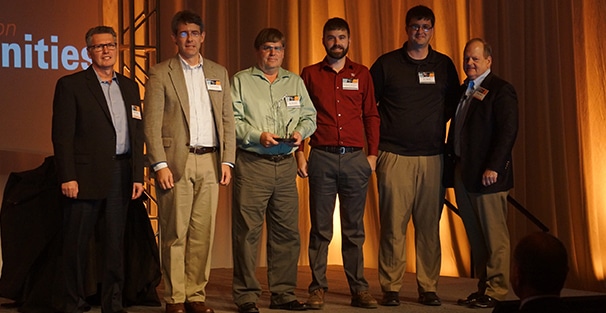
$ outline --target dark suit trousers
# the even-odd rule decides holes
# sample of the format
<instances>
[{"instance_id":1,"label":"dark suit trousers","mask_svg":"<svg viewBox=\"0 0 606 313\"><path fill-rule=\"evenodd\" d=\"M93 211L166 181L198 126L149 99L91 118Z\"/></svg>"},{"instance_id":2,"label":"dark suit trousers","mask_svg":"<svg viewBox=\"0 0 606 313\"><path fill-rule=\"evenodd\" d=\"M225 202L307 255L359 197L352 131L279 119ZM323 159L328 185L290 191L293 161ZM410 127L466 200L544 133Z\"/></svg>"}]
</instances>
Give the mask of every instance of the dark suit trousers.
<instances>
[{"instance_id":1,"label":"dark suit trousers","mask_svg":"<svg viewBox=\"0 0 606 313\"><path fill-rule=\"evenodd\" d=\"M112 187L106 199L83 200L79 199L67 199L64 207L63 258L66 294L65 299L65 312L71 312L80 313L87 304L85 298L90 295L90 279L87 281L87 271L92 265L88 263L90 240L97 224L100 234L101 255L98 259L97 266L102 286L101 295L102 313L109 313L117 312L122 309L122 292L124 280L124 235L128 206L132 191L130 160L115 160L112 176Z\"/></svg>"},{"instance_id":2,"label":"dark suit trousers","mask_svg":"<svg viewBox=\"0 0 606 313\"><path fill-rule=\"evenodd\" d=\"M309 258L312 275L312 281L309 287L309 292L321 288L327 291L328 285L326 277L328 250L329 245L333 236L333 217L337 193L339 198L342 245L341 246L342 256L345 272L352 294L362 291L368 290L368 283L364 276L364 269L363 246L365 240L364 221L363 221L369 177L372 171L363 150L342 154L336 154L316 149L312 149L309 159L310 208L311 224L309 248Z\"/></svg>"}]
</instances>

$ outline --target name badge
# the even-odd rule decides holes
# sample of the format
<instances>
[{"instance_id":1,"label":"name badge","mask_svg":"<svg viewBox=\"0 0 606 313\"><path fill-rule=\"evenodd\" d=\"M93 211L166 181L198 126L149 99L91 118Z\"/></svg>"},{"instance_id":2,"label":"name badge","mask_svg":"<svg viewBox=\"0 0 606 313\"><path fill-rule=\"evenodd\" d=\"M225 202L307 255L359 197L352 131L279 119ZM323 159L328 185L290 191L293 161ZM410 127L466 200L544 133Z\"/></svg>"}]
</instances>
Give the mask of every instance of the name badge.
<instances>
[{"instance_id":1,"label":"name badge","mask_svg":"<svg viewBox=\"0 0 606 313\"><path fill-rule=\"evenodd\" d=\"M489 91L489 90L482 87L478 87L474 92L473 94L473 98L477 99L481 101L483 100Z\"/></svg>"},{"instance_id":2,"label":"name badge","mask_svg":"<svg viewBox=\"0 0 606 313\"><path fill-rule=\"evenodd\" d=\"M214 79L206 79L207 89L210 91L222 91L221 83L220 80Z\"/></svg>"},{"instance_id":3,"label":"name badge","mask_svg":"<svg viewBox=\"0 0 606 313\"><path fill-rule=\"evenodd\" d=\"M435 78L435 73L433 72L418 72L419 79L419 83L422 84L434 84L436 83Z\"/></svg>"},{"instance_id":4,"label":"name badge","mask_svg":"<svg viewBox=\"0 0 606 313\"><path fill-rule=\"evenodd\" d=\"M359 90L359 80L356 78L343 78L342 81L342 86L343 90Z\"/></svg>"},{"instance_id":5,"label":"name badge","mask_svg":"<svg viewBox=\"0 0 606 313\"><path fill-rule=\"evenodd\" d=\"M142 119L141 107L138 105L131 105L131 108L132 118L140 120Z\"/></svg>"},{"instance_id":6,"label":"name badge","mask_svg":"<svg viewBox=\"0 0 606 313\"><path fill-rule=\"evenodd\" d=\"M284 98L286 102L287 108L298 108L301 106L300 103L300 97L297 95L293 96L285 96Z\"/></svg>"}]
</instances>

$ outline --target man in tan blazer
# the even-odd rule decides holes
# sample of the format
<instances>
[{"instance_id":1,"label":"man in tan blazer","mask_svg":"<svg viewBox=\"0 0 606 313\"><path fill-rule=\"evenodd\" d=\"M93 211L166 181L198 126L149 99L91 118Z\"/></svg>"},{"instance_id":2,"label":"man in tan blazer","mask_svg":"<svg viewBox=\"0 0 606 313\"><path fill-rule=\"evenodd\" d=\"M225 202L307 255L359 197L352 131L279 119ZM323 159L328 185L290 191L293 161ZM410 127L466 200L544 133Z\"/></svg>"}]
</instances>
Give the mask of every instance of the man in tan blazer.
<instances>
[{"instance_id":1,"label":"man in tan blazer","mask_svg":"<svg viewBox=\"0 0 606 313\"><path fill-rule=\"evenodd\" d=\"M172 37L178 47L178 55L153 67L146 87L144 129L148 156L155 179L159 208L161 254L167 313L208 313L214 311L205 305L206 298L205 289L210 273L210 255L213 241L219 186L230 184L232 168L235 161L235 129L228 74L224 67L202 57L199 51L205 36L200 16L190 11L180 11L174 17L172 23Z\"/></svg>"}]
</instances>

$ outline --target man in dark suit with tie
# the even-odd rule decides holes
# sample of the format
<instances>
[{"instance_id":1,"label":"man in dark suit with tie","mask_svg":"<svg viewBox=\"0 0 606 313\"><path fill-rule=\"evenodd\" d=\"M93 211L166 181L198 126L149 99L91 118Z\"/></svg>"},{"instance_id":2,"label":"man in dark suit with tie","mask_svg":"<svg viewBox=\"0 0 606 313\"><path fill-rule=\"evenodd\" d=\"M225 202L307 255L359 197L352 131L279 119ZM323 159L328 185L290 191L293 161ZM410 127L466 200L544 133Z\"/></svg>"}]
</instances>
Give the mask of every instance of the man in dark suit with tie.
<instances>
[{"instance_id":1,"label":"man in dark suit with tie","mask_svg":"<svg viewBox=\"0 0 606 313\"><path fill-rule=\"evenodd\" d=\"M124 281L123 240L129 200L139 197L143 191L143 134L140 98L138 85L133 81L115 72L113 68L116 61L118 48L115 31L111 27L99 26L89 30L86 35L87 52L93 64L88 69L59 79L56 86L53 104L52 137L58 175L62 193L65 197L64 214L63 266L65 285L64 311L80 313L91 308L84 299L89 296L85 287L86 279L87 257L89 242L98 220L102 235L103 256L99 263L103 265L101 272L101 295L102 313L125 312L122 307L122 289Z\"/></svg>"},{"instance_id":2,"label":"man in dark suit with tie","mask_svg":"<svg viewBox=\"0 0 606 313\"><path fill-rule=\"evenodd\" d=\"M481 39L475 37L466 44L464 52L464 69L467 77L461 91L461 99L448 135L447 152L450 161L445 170L446 175L445 184L451 186L454 181L456 200L470 242L476 275L479 279L478 290L465 299L458 300L458 304L475 307L495 307L497 300L504 300L508 292L510 245L506 220L507 216L507 198L509 190L513 187L512 152L518 129L518 103L514 86L490 72L492 53L490 45Z\"/></svg>"},{"instance_id":3,"label":"man in dark suit with tie","mask_svg":"<svg viewBox=\"0 0 606 313\"><path fill-rule=\"evenodd\" d=\"M235 161L235 126L228 74L226 68L201 56L200 51L205 35L201 16L186 9L175 14L172 21L172 39L178 48L178 53L173 57L153 67L146 85L145 100L145 121L144 129L148 156L155 178L159 203L160 240L166 307L166 313L210 313L214 310L207 306L205 288L209 280L212 248L215 229L215 220L219 196L219 185L228 185L231 180L231 168Z\"/></svg>"}]
</instances>

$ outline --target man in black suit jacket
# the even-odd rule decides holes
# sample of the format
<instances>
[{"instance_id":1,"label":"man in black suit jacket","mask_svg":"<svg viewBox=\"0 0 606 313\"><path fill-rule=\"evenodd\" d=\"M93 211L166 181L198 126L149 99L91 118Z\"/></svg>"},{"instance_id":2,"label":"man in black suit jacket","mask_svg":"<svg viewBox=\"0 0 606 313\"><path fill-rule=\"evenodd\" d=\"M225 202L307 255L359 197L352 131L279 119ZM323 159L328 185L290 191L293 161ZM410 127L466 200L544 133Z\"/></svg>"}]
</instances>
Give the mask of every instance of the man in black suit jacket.
<instances>
[{"instance_id":1,"label":"man in black suit jacket","mask_svg":"<svg viewBox=\"0 0 606 313\"><path fill-rule=\"evenodd\" d=\"M142 119L139 90L136 83L113 70L118 50L115 31L111 27L99 26L89 30L86 35L87 50L92 63L88 69L59 79L56 86L53 104L52 137L59 181L64 198L63 223L64 232L63 251L65 285L64 310L68 312L84 312L90 307L85 300L87 293L85 272L87 249L97 221L104 236L102 241L103 245L101 292L102 313L125 312L122 307L122 291L124 278L123 261L123 241L128 204L131 199L139 198L143 191L143 144Z\"/></svg>"},{"instance_id":2,"label":"man in black suit jacket","mask_svg":"<svg viewBox=\"0 0 606 313\"><path fill-rule=\"evenodd\" d=\"M511 152L516 138L518 126L518 114L517 97L513 86L490 72L492 58L490 46L480 38L470 40L466 45L464 52L464 67L467 77L461 91L462 96L454 119L450 127L447 149L451 162L450 170L445 169L449 176L445 183L454 183L457 204L470 242L476 274L479 279L478 290L465 299L460 299L459 304L477 307L494 307L497 300L504 300L508 290L510 244L506 221L508 192L513 186L512 156Z\"/></svg>"},{"instance_id":3,"label":"man in black suit jacket","mask_svg":"<svg viewBox=\"0 0 606 313\"><path fill-rule=\"evenodd\" d=\"M511 279L512 289L521 301L519 312L531 313L550 312L548 313L570 312L570 308L560 299L560 293L564 285L569 268L566 248L560 240L550 234L542 232L537 232L522 238L513 252Z\"/></svg>"}]
</instances>

